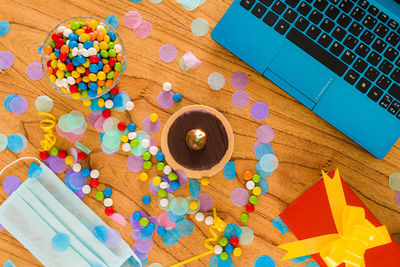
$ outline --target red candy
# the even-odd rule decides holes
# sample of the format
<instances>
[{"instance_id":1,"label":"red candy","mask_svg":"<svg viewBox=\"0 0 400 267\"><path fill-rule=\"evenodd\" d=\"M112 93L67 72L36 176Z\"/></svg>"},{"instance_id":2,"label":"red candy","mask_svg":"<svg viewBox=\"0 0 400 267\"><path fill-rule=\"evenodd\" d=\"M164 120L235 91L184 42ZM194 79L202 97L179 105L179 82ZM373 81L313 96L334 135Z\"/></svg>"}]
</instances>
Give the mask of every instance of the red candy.
<instances>
[{"instance_id":1,"label":"red candy","mask_svg":"<svg viewBox=\"0 0 400 267\"><path fill-rule=\"evenodd\" d=\"M44 160L48 158L49 157L49 153L46 151L42 151L39 153L39 157Z\"/></svg>"},{"instance_id":2,"label":"red candy","mask_svg":"<svg viewBox=\"0 0 400 267\"><path fill-rule=\"evenodd\" d=\"M86 69L85 74L87 76L91 73L89 69L90 68Z\"/></svg>"},{"instance_id":3,"label":"red candy","mask_svg":"<svg viewBox=\"0 0 400 267\"><path fill-rule=\"evenodd\" d=\"M98 179L91 179L89 184L91 184L89 185L93 188L96 188L99 184L99 183Z\"/></svg>"},{"instance_id":4,"label":"red candy","mask_svg":"<svg viewBox=\"0 0 400 267\"><path fill-rule=\"evenodd\" d=\"M82 160L86 159L87 155L87 154L83 152L79 152L78 155L78 159Z\"/></svg>"},{"instance_id":5,"label":"red candy","mask_svg":"<svg viewBox=\"0 0 400 267\"><path fill-rule=\"evenodd\" d=\"M120 122L118 125L118 129L121 131L124 131L126 128L126 124L124 122Z\"/></svg>"},{"instance_id":6,"label":"red candy","mask_svg":"<svg viewBox=\"0 0 400 267\"><path fill-rule=\"evenodd\" d=\"M103 109L102 116L105 118L109 118L111 114L111 111L108 109L104 110Z\"/></svg>"},{"instance_id":7,"label":"red candy","mask_svg":"<svg viewBox=\"0 0 400 267\"><path fill-rule=\"evenodd\" d=\"M92 28L88 27L85 29L85 33L91 33L93 31Z\"/></svg>"},{"instance_id":8,"label":"red candy","mask_svg":"<svg viewBox=\"0 0 400 267\"><path fill-rule=\"evenodd\" d=\"M116 85L111 91L114 95L117 95L119 93L119 89Z\"/></svg>"},{"instance_id":9,"label":"red candy","mask_svg":"<svg viewBox=\"0 0 400 267\"><path fill-rule=\"evenodd\" d=\"M112 207L106 207L105 210L105 214L108 216L112 216L110 215L114 214L114 211Z\"/></svg>"},{"instance_id":10,"label":"red candy","mask_svg":"<svg viewBox=\"0 0 400 267\"><path fill-rule=\"evenodd\" d=\"M63 159L67 156L67 152L64 150L59 150L58 157L59 155L59 158Z\"/></svg>"},{"instance_id":11,"label":"red candy","mask_svg":"<svg viewBox=\"0 0 400 267\"><path fill-rule=\"evenodd\" d=\"M69 71L73 71L75 68L73 64L71 63L73 62L68 62L66 66L67 70Z\"/></svg>"},{"instance_id":12,"label":"red candy","mask_svg":"<svg viewBox=\"0 0 400 267\"><path fill-rule=\"evenodd\" d=\"M92 57L91 55L89 59L91 63L98 63L99 62L99 58L97 56L93 55Z\"/></svg>"},{"instance_id":13,"label":"red candy","mask_svg":"<svg viewBox=\"0 0 400 267\"><path fill-rule=\"evenodd\" d=\"M51 60L48 60L47 63L47 67L51 67Z\"/></svg>"},{"instance_id":14,"label":"red candy","mask_svg":"<svg viewBox=\"0 0 400 267\"><path fill-rule=\"evenodd\" d=\"M68 58L67 53L62 52L62 53L59 54L58 58L60 61L65 62L67 59Z\"/></svg>"},{"instance_id":15,"label":"red candy","mask_svg":"<svg viewBox=\"0 0 400 267\"><path fill-rule=\"evenodd\" d=\"M54 33L53 33L51 37L53 41L57 41L60 37L61 38L60 34L56 32Z\"/></svg>"},{"instance_id":16,"label":"red candy","mask_svg":"<svg viewBox=\"0 0 400 267\"><path fill-rule=\"evenodd\" d=\"M108 62L109 66L113 67L114 65L115 67L116 61L116 59L114 58L109 58L109 64Z\"/></svg>"},{"instance_id":17,"label":"red candy","mask_svg":"<svg viewBox=\"0 0 400 267\"><path fill-rule=\"evenodd\" d=\"M74 93L78 92L78 86L76 85L72 85L69 87L69 91L72 93Z\"/></svg>"},{"instance_id":18,"label":"red candy","mask_svg":"<svg viewBox=\"0 0 400 267\"><path fill-rule=\"evenodd\" d=\"M64 40L62 38L58 38L55 42L56 44L56 48L60 48L64 43Z\"/></svg>"},{"instance_id":19,"label":"red candy","mask_svg":"<svg viewBox=\"0 0 400 267\"><path fill-rule=\"evenodd\" d=\"M249 203L246 205L246 210L249 214L250 213L254 212L255 208L253 204Z\"/></svg>"},{"instance_id":20,"label":"red candy","mask_svg":"<svg viewBox=\"0 0 400 267\"><path fill-rule=\"evenodd\" d=\"M230 238L230 242L233 246L237 246L239 243L239 238L235 236L233 236Z\"/></svg>"}]
</instances>

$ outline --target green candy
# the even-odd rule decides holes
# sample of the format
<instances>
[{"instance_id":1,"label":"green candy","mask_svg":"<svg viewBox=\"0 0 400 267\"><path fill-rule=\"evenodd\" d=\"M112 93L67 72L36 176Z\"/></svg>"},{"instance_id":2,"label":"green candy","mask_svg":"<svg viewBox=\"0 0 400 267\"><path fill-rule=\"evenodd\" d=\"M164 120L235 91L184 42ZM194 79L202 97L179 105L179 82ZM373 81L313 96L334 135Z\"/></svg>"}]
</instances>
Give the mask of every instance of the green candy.
<instances>
[{"instance_id":1,"label":"green candy","mask_svg":"<svg viewBox=\"0 0 400 267\"><path fill-rule=\"evenodd\" d=\"M114 71L109 71L111 72L107 73L106 77L108 78L106 79L112 79L114 76Z\"/></svg>"},{"instance_id":2,"label":"green candy","mask_svg":"<svg viewBox=\"0 0 400 267\"><path fill-rule=\"evenodd\" d=\"M114 67L115 70L117 71L121 71L122 67L122 64L119 62L117 62Z\"/></svg>"},{"instance_id":3,"label":"green candy","mask_svg":"<svg viewBox=\"0 0 400 267\"><path fill-rule=\"evenodd\" d=\"M98 201L102 201L104 198L104 193L101 191L97 191L95 196Z\"/></svg>"},{"instance_id":4,"label":"green candy","mask_svg":"<svg viewBox=\"0 0 400 267\"><path fill-rule=\"evenodd\" d=\"M69 60L70 59L74 58L73 57L72 53L68 53Z\"/></svg>"},{"instance_id":5,"label":"green candy","mask_svg":"<svg viewBox=\"0 0 400 267\"><path fill-rule=\"evenodd\" d=\"M100 53L100 54L102 57L103 58L108 58L109 57L109 53L105 50L101 50Z\"/></svg>"},{"instance_id":6,"label":"green candy","mask_svg":"<svg viewBox=\"0 0 400 267\"><path fill-rule=\"evenodd\" d=\"M86 90L84 91L82 91L81 94L82 98L84 98L88 97L88 91Z\"/></svg>"},{"instance_id":7,"label":"green candy","mask_svg":"<svg viewBox=\"0 0 400 267\"><path fill-rule=\"evenodd\" d=\"M142 217L139 222L141 226L146 227L149 223L149 219L145 217Z\"/></svg>"},{"instance_id":8,"label":"green candy","mask_svg":"<svg viewBox=\"0 0 400 267\"><path fill-rule=\"evenodd\" d=\"M254 195L251 195L249 198L249 202L254 205L258 203L258 197Z\"/></svg>"},{"instance_id":9,"label":"green candy","mask_svg":"<svg viewBox=\"0 0 400 267\"><path fill-rule=\"evenodd\" d=\"M71 76L71 72L67 71L66 73L65 71L65 77L70 77Z\"/></svg>"},{"instance_id":10,"label":"green candy","mask_svg":"<svg viewBox=\"0 0 400 267\"><path fill-rule=\"evenodd\" d=\"M109 49L108 53L109 57L113 58L116 57L116 51L113 49Z\"/></svg>"},{"instance_id":11,"label":"green candy","mask_svg":"<svg viewBox=\"0 0 400 267\"><path fill-rule=\"evenodd\" d=\"M255 174L254 176L253 174L252 180L256 183L260 182L260 178L261 179L259 175Z\"/></svg>"},{"instance_id":12,"label":"green candy","mask_svg":"<svg viewBox=\"0 0 400 267\"><path fill-rule=\"evenodd\" d=\"M133 146L134 148L138 146L139 144L139 140L136 138L134 139L130 142L132 148Z\"/></svg>"},{"instance_id":13,"label":"green candy","mask_svg":"<svg viewBox=\"0 0 400 267\"><path fill-rule=\"evenodd\" d=\"M172 171L169 175L168 173L168 178L170 181L174 181L177 180L177 174L173 172Z\"/></svg>"},{"instance_id":14,"label":"green candy","mask_svg":"<svg viewBox=\"0 0 400 267\"><path fill-rule=\"evenodd\" d=\"M81 21L79 23L79 28L83 28L81 27L85 26L85 22Z\"/></svg>"},{"instance_id":15,"label":"green candy","mask_svg":"<svg viewBox=\"0 0 400 267\"><path fill-rule=\"evenodd\" d=\"M151 156L152 155L148 152L144 152L142 156L142 158L146 161L150 160Z\"/></svg>"},{"instance_id":16,"label":"green candy","mask_svg":"<svg viewBox=\"0 0 400 267\"><path fill-rule=\"evenodd\" d=\"M78 21L74 21L73 23L72 21L71 28L71 29L75 31L76 30L80 28L80 22Z\"/></svg>"},{"instance_id":17,"label":"green candy","mask_svg":"<svg viewBox=\"0 0 400 267\"><path fill-rule=\"evenodd\" d=\"M229 256L230 255L226 252L222 252L220 255L221 260L225 261L228 260Z\"/></svg>"},{"instance_id":18,"label":"green candy","mask_svg":"<svg viewBox=\"0 0 400 267\"><path fill-rule=\"evenodd\" d=\"M50 151L50 155L53 156L57 156L59 152L59 150L55 147L53 147Z\"/></svg>"},{"instance_id":19,"label":"green candy","mask_svg":"<svg viewBox=\"0 0 400 267\"><path fill-rule=\"evenodd\" d=\"M225 247L228 243L228 239L225 237L221 237L218 242L220 246L221 245L223 247Z\"/></svg>"},{"instance_id":20,"label":"green candy","mask_svg":"<svg viewBox=\"0 0 400 267\"><path fill-rule=\"evenodd\" d=\"M152 165L152 162L150 161L144 161L143 164L144 169L148 170L151 169Z\"/></svg>"},{"instance_id":21,"label":"green candy","mask_svg":"<svg viewBox=\"0 0 400 267\"><path fill-rule=\"evenodd\" d=\"M240 216L241 221L245 223L248 222L249 218L249 215L246 213L242 213Z\"/></svg>"},{"instance_id":22,"label":"green candy","mask_svg":"<svg viewBox=\"0 0 400 267\"><path fill-rule=\"evenodd\" d=\"M48 44L50 46L53 48L57 47L56 46L55 41L51 40L50 40Z\"/></svg>"},{"instance_id":23,"label":"green candy","mask_svg":"<svg viewBox=\"0 0 400 267\"><path fill-rule=\"evenodd\" d=\"M157 193L160 198L163 198L167 196L167 191L164 189L159 189Z\"/></svg>"},{"instance_id":24,"label":"green candy","mask_svg":"<svg viewBox=\"0 0 400 267\"><path fill-rule=\"evenodd\" d=\"M165 164L162 162L161 162L157 163L156 167L157 165L157 170L161 171L164 170Z\"/></svg>"},{"instance_id":25,"label":"green candy","mask_svg":"<svg viewBox=\"0 0 400 267\"><path fill-rule=\"evenodd\" d=\"M111 49L113 49L115 44L113 43L115 42L109 42L108 44L108 48Z\"/></svg>"}]
</instances>

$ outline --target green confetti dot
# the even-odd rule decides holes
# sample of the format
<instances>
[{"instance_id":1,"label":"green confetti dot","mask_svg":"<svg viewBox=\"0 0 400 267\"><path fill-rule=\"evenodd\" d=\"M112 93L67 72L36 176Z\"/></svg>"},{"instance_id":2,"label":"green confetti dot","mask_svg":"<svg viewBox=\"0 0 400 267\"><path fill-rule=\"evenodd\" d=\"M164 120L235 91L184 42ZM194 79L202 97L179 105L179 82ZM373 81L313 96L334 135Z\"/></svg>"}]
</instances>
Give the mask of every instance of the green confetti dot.
<instances>
[{"instance_id":1,"label":"green confetti dot","mask_svg":"<svg viewBox=\"0 0 400 267\"><path fill-rule=\"evenodd\" d=\"M203 18L198 18L194 20L191 25L191 30L193 34L200 37L205 35L208 33L209 29L209 25L208 21Z\"/></svg>"}]
</instances>

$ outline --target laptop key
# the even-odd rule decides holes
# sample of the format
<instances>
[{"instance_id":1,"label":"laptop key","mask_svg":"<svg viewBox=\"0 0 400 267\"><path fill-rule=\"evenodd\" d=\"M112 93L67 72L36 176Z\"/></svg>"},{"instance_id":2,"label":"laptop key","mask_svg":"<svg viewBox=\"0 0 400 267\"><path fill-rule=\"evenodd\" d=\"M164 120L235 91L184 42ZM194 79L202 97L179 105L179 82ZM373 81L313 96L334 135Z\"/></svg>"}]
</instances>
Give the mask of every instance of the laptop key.
<instances>
[{"instance_id":1,"label":"laptop key","mask_svg":"<svg viewBox=\"0 0 400 267\"><path fill-rule=\"evenodd\" d=\"M337 7L331 5L331 7L330 5L326 11L325 10L325 15L326 15L330 18L334 20L339 15L340 11L340 10L336 8Z\"/></svg>"},{"instance_id":2,"label":"laptop key","mask_svg":"<svg viewBox=\"0 0 400 267\"><path fill-rule=\"evenodd\" d=\"M388 88L391 83L391 79L390 79L384 75L381 75L381 76L376 83L381 89L386 90Z\"/></svg>"},{"instance_id":3,"label":"laptop key","mask_svg":"<svg viewBox=\"0 0 400 267\"><path fill-rule=\"evenodd\" d=\"M368 97L375 102L377 102L379 100L383 93L383 91L378 88L379 87L374 86L373 87L368 94Z\"/></svg>"},{"instance_id":4,"label":"laptop key","mask_svg":"<svg viewBox=\"0 0 400 267\"><path fill-rule=\"evenodd\" d=\"M385 23L389 20L389 16L386 14L382 12L380 14L379 12L378 19L384 23Z\"/></svg>"},{"instance_id":5,"label":"laptop key","mask_svg":"<svg viewBox=\"0 0 400 267\"><path fill-rule=\"evenodd\" d=\"M363 11L363 9L359 7L355 7L351 14L351 18L352 16L355 20L360 21L361 21L361 20L365 15L366 13L364 9Z\"/></svg>"},{"instance_id":6,"label":"laptop key","mask_svg":"<svg viewBox=\"0 0 400 267\"><path fill-rule=\"evenodd\" d=\"M260 0L263 4L269 7L273 2L273 0Z\"/></svg>"},{"instance_id":7,"label":"laptop key","mask_svg":"<svg viewBox=\"0 0 400 267\"><path fill-rule=\"evenodd\" d=\"M359 40L350 34L345 38L344 43L344 45L351 49L352 49L357 45L358 41Z\"/></svg>"},{"instance_id":8,"label":"laptop key","mask_svg":"<svg viewBox=\"0 0 400 267\"><path fill-rule=\"evenodd\" d=\"M332 33L332 36L338 40L340 41L345 37L346 33L346 31L342 28L338 26L339 27L336 27Z\"/></svg>"},{"instance_id":9,"label":"laptop key","mask_svg":"<svg viewBox=\"0 0 400 267\"><path fill-rule=\"evenodd\" d=\"M397 44L398 44L400 40L400 36L394 32L392 32L387 36L386 41L393 46L397 46Z\"/></svg>"},{"instance_id":10,"label":"laptop key","mask_svg":"<svg viewBox=\"0 0 400 267\"><path fill-rule=\"evenodd\" d=\"M359 56L364 57L369 53L370 49L368 46L363 43L362 43L360 44L359 44L355 51Z\"/></svg>"},{"instance_id":11,"label":"laptop key","mask_svg":"<svg viewBox=\"0 0 400 267\"><path fill-rule=\"evenodd\" d=\"M253 9L252 10L252 14L256 16L257 18L261 18L265 13L267 9L267 7L266 7L260 3L257 3Z\"/></svg>"},{"instance_id":12,"label":"laptop key","mask_svg":"<svg viewBox=\"0 0 400 267\"><path fill-rule=\"evenodd\" d=\"M351 69L350 69L344 78L346 81L352 85L354 85L360 76L358 73Z\"/></svg>"},{"instance_id":13,"label":"laptop key","mask_svg":"<svg viewBox=\"0 0 400 267\"><path fill-rule=\"evenodd\" d=\"M362 35L361 35L360 39L366 43L367 44L371 44L374 39L375 39L375 35L369 31L367 30L366 29Z\"/></svg>"},{"instance_id":14,"label":"laptop key","mask_svg":"<svg viewBox=\"0 0 400 267\"><path fill-rule=\"evenodd\" d=\"M400 66L400 58L398 58L398 59L395 63L399 68Z\"/></svg>"},{"instance_id":15,"label":"laptop key","mask_svg":"<svg viewBox=\"0 0 400 267\"><path fill-rule=\"evenodd\" d=\"M340 1L341 0L329 0L332 4L337 5Z\"/></svg>"},{"instance_id":16,"label":"laptop key","mask_svg":"<svg viewBox=\"0 0 400 267\"><path fill-rule=\"evenodd\" d=\"M345 73L348 68L348 66L329 53L323 48L321 47L312 40L302 33L295 28L291 28L286 36L288 40L292 41L295 44L322 64L324 65L338 75L341 76Z\"/></svg>"},{"instance_id":17,"label":"laptop key","mask_svg":"<svg viewBox=\"0 0 400 267\"><path fill-rule=\"evenodd\" d=\"M314 7L320 11L322 11L320 12L324 11L328 4L329 3L325 0L316 0L314 3Z\"/></svg>"},{"instance_id":18,"label":"laptop key","mask_svg":"<svg viewBox=\"0 0 400 267\"><path fill-rule=\"evenodd\" d=\"M347 27L350 23L353 20L350 17L345 14L341 14L337 20L337 23L344 28L348 28Z\"/></svg>"},{"instance_id":19,"label":"laptop key","mask_svg":"<svg viewBox=\"0 0 400 267\"><path fill-rule=\"evenodd\" d=\"M390 104L393 100L393 98L391 96L387 95L385 95L381 100L379 104L382 107L386 109Z\"/></svg>"},{"instance_id":20,"label":"laptop key","mask_svg":"<svg viewBox=\"0 0 400 267\"><path fill-rule=\"evenodd\" d=\"M294 22L298 15L298 13L292 9L288 9L285 13L284 15L284 19L288 20L287 21L291 23Z\"/></svg>"},{"instance_id":21,"label":"laptop key","mask_svg":"<svg viewBox=\"0 0 400 267\"><path fill-rule=\"evenodd\" d=\"M372 83L365 79L366 78L361 78L359 82L357 83L356 88L363 93L366 93L372 84Z\"/></svg>"},{"instance_id":22,"label":"laptop key","mask_svg":"<svg viewBox=\"0 0 400 267\"><path fill-rule=\"evenodd\" d=\"M297 7L297 11L302 14L302 15L307 16L311 10L311 6L304 2L303 2Z\"/></svg>"},{"instance_id":23,"label":"laptop key","mask_svg":"<svg viewBox=\"0 0 400 267\"><path fill-rule=\"evenodd\" d=\"M295 26L298 28L302 31L303 31L308 27L310 23L306 18L302 17L301 17L296 21Z\"/></svg>"},{"instance_id":24,"label":"laptop key","mask_svg":"<svg viewBox=\"0 0 400 267\"><path fill-rule=\"evenodd\" d=\"M377 38L373 45L372 44L372 48L374 48L377 52L382 53L386 47L387 45L384 41L378 38Z\"/></svg>"},{"instance_id":25,"label":"laptop key","mask_svg":"<svg viewBox=\"0 0 400 267\"><path fill-rule=\"evenodd\" d=\"M400 69L396 68L390 76L390 78L392 78L395 82L400 83Z\"/></svg>"},{"instance_id":26,"label":"laptop key","mask_svg":"<svg viewBox=\"0 0 400 267\"><path fill-rule=\"evenodd\" d=\"M328 19L324 19L321 24L322 25L320 25L322 29L328 33L330 33L333 28L335 25L335 23Z\"/></svg>"},{"instance_id":27,"label":"laptop key","mask_svg":"<svg viewBox=\"0 0 400 267\"><path fill-rule=\"evenodd\" d=\"M374 16L378 15L379 11L380 10L376 7L372 5L370 7L369 5L368 12L370 13Z\"/></svg>"},{"instance_id":28,"label":"laptop key","mask_svg":"<svg viewBox=\"0 0 400 267\"><path fill-rule=\"evenodd\" d=\"M319 12L317 10L313 10L309 16L309 20L315 24L318 25L321 21L323 19L323 15Z\"/></svg>"},{"instance_id":29,"label":"laptop key","mask_svg":"<svg viewBox=\"0 0 400 267\"><path fill-rule=\"evenodd\" d=\"M371 65L376 66L377 66L382 59L382 56L377 53L374 51L373 50L369 56L368 56L367 60Z\"/></svg>"},{"instance_id":30,"label":"laptop key","mask_svg":"<svg viewBox=\"0 0 400 267\"><path fill-rule=\"evenodd\" d=\"M274 29L279 33L283 35L284 34L286 33L290 26L289 23L281 19L276 25Z\"/></svg>"},{"instance_id":31,"label":"laptop key","mask_svg":"<svg viewBox=\"0 0 400 267\"><path fill-rule=\"evenodd\" d=\"M250 10L252 6L253 6L256 0L242 0L240 4L243 7L248 10Z\"/></svg>"},{"instance_id":32,"label":"laptop key","mask_svg":"<svg viewBox=\"0 0 400 267\"><path fill-rule=\"evenodd\" d=\"M361 33L363 29L363 26L356 22L353 22L349 29L349 32L356 36L359 36Z\"/></svg>"},{"instance_id":33,"label":"laptop key","mask_svg":"<svg viewBox=\"0 0 400 267\"><path fill-rule=\"evenodd\" d=\"M278 2L277 0L273 6L272 5L272 10L276 12L276 13L280 15L281 14L282 14L284 10L285 10L287 6L282 2L278 0Z\"/></svg>"},{"instance_id":34,"label":"laptop key","mask_svg":"<svg viewBox=\"0 0 400 267\"><path fill-rule=\"evenodd\" d=\"M396 30L398 28L399 24L399 23L392 19L390 19L389 23L388 21L388 26L394 30Z\"/></svg>"},{"instance_id":35,"label":"laptop key","mask_svg":"<svg viewBox=\"0 0 400 267\"><path fill-rule=\"evenodd\" d=\"M325 33L323 33L319 39L318 42L320 44L324 47L327 48L331 44L333 40L330 36Z\"/></svg>"},{"instance_id":36,"label":"laptop key","mask_svg":"<svg viewBox=\"0 0 400 267\"><path fill-rule=\"evenodd\" d=\"M357 70L358 72L363 73L367 67L368 65L365 61L359 58L360 59L357 59L353 65L353 68Z\"/></svg>"},{"instance_id":37,"label":"laptop key","mask_svg":"<svg viewBox=\"0 0 400 267\"><path fill-rule=\"evenodd\" d=\"M278 15L277 15L271 11L269 11L266 15L263 20L267 25L272 26L273 26L278 19Z\"/></svg>"},{"instance_id":38,"label":"laptop key","mask_svg":"<svg viewBox=\"0 0 400 267\"><path fill-rule=\"evenodd\" d=\"M352 51L346 50L343 54L341 58L344 62L350 65L352 64L356 57L356 55L351 52Z\"/></svg>"},{"instance_id":39,"label":"laptop key","mask_svg":"<svg viewBox=\"0 0 400 267\"><path fill-rule=\"evenodd\" d=\"M379 36L382 38L384 38L389 31L389 28L387 27L381 23L375 28L374 32Z\"/></svg>"},{"instance_id":40,"label":"laptop key","mask_svg":"<svg viewBox=\"0 0 400 267\"><path fill-rule=\"evenodd\" d=\"M393 83L388 92L391 95L398 100L400 100L400 86L398 84L394 83Z\"/></svg>"},{"instance_id":41,"label":"laptop key","mask_svg":"<svg viewBox=\"0 0 400 267\"><path fill-rule=\"evenodd\" d=\"M311 25L307 31L306 34L311 38L315 40L319 35L321 32L321 30L314 25Z\"/></svg>"},{"instance_id":42,"label":"laptop key","mask_svg":"<svg viewBox=\"0 0 400 267\"><path fill-rule=\"evenodd\" d=\"M331 52L335 55L339 57L342 52L343 52L344 48L340 43L336 42L330 47L329 51Z\"/></svg>"},{"instance_id":43,"label":"laptop key","mask_svg":"<svg viewBox=\"0 0 400 267\"><path fill-rule=\"evenodd\" d=\"M393 101L389 108L388 107L388 111L394 115L397 113L400 108L400 103L396 101Z\"/></svg>"},{"instance_id":44,"label":"laptop key","mask_svg":"<svg viewBox=\"0 0 400 267\"><path fill-rule=\"evenodd\" d=\"M345 12L347 13L350 12L354 5L354 3L353 3L349 0L344 0L340 3L339 8L341 9Z\"/></svg>"},{"instance_id":45,"label":"laptop key","mask_svg":"<svg viewBox=\"0 0 400 267\"><path fill-rule=\"evenodd\" d=\"M396 49L392 47L388 47L388 48L384 54L384 55L388 60L393 61L396 59L399 53Z\"/></svg>"},{"instance_id":46,"label":"laptop key","mask_svg":"<svg viewBox=\"0 0 400 267\"><path fill-rule=\"evenodd\" d=\"M379 70L383 72L383 73L387 75L393 70L394 66L393 64L386 60L385 59L379 67Z\"/></svg>"},{"instance_id":47,"label":"laptop key","mask_svg":"<svg viewBox=\"0 0 400 267\"><path fill-rule=\"evenodd\" d=\"M365 9L368 8L369 4L370 3L366 0L360 0L358 4L363 8Z\"/></svg>"},{"instance_id":48,"label":"laptop key","mask_svg":"<svg viewBox=\"0 0 400 267\"><path fill-rule=\"evenodd\" d=\"M295 8L300 1L301 0L287 0L285 1L286 3L287 4L293 8Z\"/></svg>"},{"instance_id":49,"label":"laptop key","mask_svg":"<svg viewBox=\"0 0 400 267\"><path fill-rule=\"evenodd\" d=\"M376 19L370 15L367 15L365 19L363 20L362 24L368 28L368 29L372 30L375 26L377 22L377 19Z\"/></svg>"},{"instance_id":50,"label":"laptop key","mask_svg":"<svg viewBox=\"0 0 400 267\"><path fill-rule=\"evenodd\" d=\"M372 67L369 67L364 75L366 75L364 76L370 80L370 81L374 82L378 77L380 73L379 72L379 71Z\"/></svg>"}]
</instances>

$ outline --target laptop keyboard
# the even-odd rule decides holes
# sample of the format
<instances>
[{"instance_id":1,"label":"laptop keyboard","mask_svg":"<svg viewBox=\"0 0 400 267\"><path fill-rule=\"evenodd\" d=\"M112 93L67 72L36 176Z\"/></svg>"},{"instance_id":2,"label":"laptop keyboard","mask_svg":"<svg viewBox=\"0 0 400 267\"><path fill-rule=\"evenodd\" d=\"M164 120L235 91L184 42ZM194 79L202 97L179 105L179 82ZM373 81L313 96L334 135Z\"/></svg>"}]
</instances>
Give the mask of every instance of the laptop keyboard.
<instances>
[{"instance_id":1,"label":"laptop keyboard","mask_svg":"<svg viewBox=\"0 0 400 267\"><path fill-rule=\"evenodd\" d=\"M240 4L246 10L303 50L335 73L379 105L400 119L400 58L399 54L400 46L400 30L399 23L365 0L246 0L242 0Z\"/></svg>"}]
</instances>

